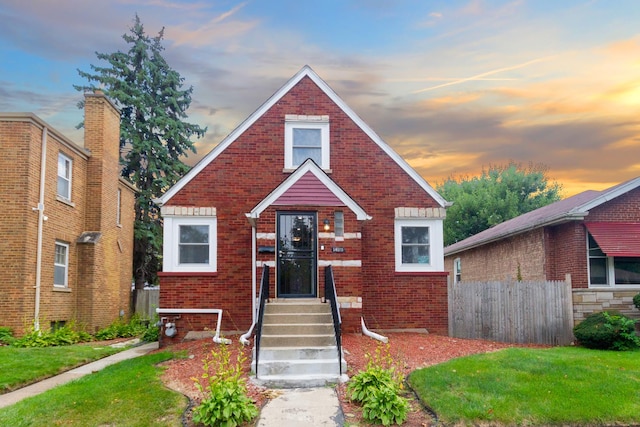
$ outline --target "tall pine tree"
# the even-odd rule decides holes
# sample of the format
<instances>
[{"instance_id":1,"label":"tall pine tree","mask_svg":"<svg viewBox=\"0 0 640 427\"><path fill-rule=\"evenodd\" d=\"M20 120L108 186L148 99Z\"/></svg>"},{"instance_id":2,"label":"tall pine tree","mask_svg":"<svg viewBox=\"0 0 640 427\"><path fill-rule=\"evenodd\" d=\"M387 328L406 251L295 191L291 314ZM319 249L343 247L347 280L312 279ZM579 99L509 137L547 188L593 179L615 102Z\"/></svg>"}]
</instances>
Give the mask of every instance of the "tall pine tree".
<instances>
[{"instance_id":1,"label":"tall pine tree","mask_svg":"<svg viewBox=\"0 0 640 427\"><path fill-rule=\"evenodd\" d=\"M160 256L162 248L162 225L158 206L153 202L189 170L182 160L189 152L196 153L191 137L202 138L207 129L185 121L191 101L192 87L183 88L184 78L169 66L162 55L164 28L153 38L146 35L137 13L129 33L122 36L126 43L130 46L128 52L96 53L98 59L107 62L106 66L90 65L92 72L78 71L80 76L88 80L88 85L74 86L77 91L94 91L97 86L121 109L121 124L120 141L122 176L135 185L139 191L136 200L136 215L134 241L133 277L136 289L142 289L145 283L155 283L161 263ZM78 107L84 108L82 100Z\"/></svg>"}]
</instances>

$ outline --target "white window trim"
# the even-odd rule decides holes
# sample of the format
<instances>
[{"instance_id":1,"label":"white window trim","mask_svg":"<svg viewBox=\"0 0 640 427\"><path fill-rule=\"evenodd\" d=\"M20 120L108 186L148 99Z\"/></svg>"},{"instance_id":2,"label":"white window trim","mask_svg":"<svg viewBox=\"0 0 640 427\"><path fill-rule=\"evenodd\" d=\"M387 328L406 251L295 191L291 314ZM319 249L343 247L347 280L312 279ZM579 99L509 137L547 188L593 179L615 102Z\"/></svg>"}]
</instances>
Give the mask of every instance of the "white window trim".
<instances>
[{"instance_id":1,"label":"white window trim","mask_svg":"<svg viewBox=\"0 0 640 427\"><path fill-rule=\"evenodd\" d=\"M459 258L455 258L453 262L453 266L454 284L457 284L461 282L462 273L461 270L461 259Z\"/></svg>"},{"instance_id":2,"label":"white window trim","mask_svg":"<svg viewBox=\"0 0 640 427\"><path fill-rule=\"evenodd\" d=\"M73 160L61 152L58 152L58 165L61 158L68 161L69 167L69 178L64 177L59 174L59 170L56 171L56 195L60 198L65 201L71 201L72 191L73 166ZM58 193L58 188L57 181L59 178L68 179L69 184L68 187L69 190L68 195L63 195Z\"/></svg>"},{"instance_id":3,"label":"white window trim","mask_svg":"<svg viewBox=\"0 0 640 427\"><path fill-rule=\"evenodd\" d=\"M122 226L121 221L121 211L122 195L122 191L119 187L117 190L116 211L116 225L121 227Z\"/></svg>"},{"instance_id":4,"label":"white window trim","mask_svg":"<svg viewBox=\"0 0 640 427\"><path fill-rule=\"evenodd\" d=\"M587 266L588 284L588 288L597 289L607 289L630 290L640 289L640 284L615 284L615 267L614 258L605 254L605 256L592 257L589 253L589 233L587 233L586 245L587 253ZM591 269L590 260L593 258L606 259L606 274L607 284L591 284Z\"/></svg>"},{"instance_id":5,"label":"white window trim","mask_svg":"<svg viewBox=\"0 0 640 427\"><path fill-rule=\"evenodd\" d=\"M400 219L396 218L394 226L395 244L395 272L444 272L444 267L443 227L443 221L439 219L407 218ZM402 264L402 226L423 227L429 227L429 255L430 263L426 264Z\"/></svg>"},{"instance_id":6,"label":"white window trim","mask_svg":"<svg viewBox=\"0 0 640 427\"><path fill-rule=\"evenodd\" d=\"M324 170L330 170L330 129L328 117L320 116L322 119L317 121L313 121L301 119L294 120L287 117L285 124L285 151L284 155L285 161L284 170L294 170L301 165L293 165L293 129L297 128L310 129L321 129L321 150L322 164L317 165Z\"/></svg>"},{"instance_id":7,"label":"white window trim","mask_svg":"<svg viewBox=\"0 0 640 427\"><path fill-rule=\"evenodd\" d=\"M164 234L163 253L163 272L217 272L217 217L195 216L165 216L163 227ZM210 233L209 240L209 263L205 264L179 264L179 227L182 225L205 225L209 226Z\"/></svg>"},{"instance_id":8,"label":"white window trim","mask_svg":"<svg viewBox=\"0 0 640 427\"><path fill-rule=\"evenodd\" d=\"M64 267L65 271L64 278L64 284L55 284L55 273L54 273L53 286L59 288L68 288L68 284L69 262L69 254L70 244L59 241L56 241L54 248L60 246L65 248L65 264L60 264L56 263L55 254L55 248L54 251L54 270L55 272L55 267Z\"/></svg>"}]
</instances>

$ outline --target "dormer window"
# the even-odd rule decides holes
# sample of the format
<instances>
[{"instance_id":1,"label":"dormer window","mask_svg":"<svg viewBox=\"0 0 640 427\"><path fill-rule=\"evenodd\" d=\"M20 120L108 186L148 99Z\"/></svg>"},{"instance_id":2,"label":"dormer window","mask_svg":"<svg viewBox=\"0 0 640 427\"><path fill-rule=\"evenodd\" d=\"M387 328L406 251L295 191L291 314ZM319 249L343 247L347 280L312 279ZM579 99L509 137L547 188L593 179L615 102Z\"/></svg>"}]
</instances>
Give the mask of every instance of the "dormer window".
<instances>
[{"instance_id":1,"label":"dormer window","mask_svg":"<svg viewBox=\"0 0 640 427\"><path fill-rule=\"evenodd\" d=\"M310 158L324 170L330 170L329 135L329 116L290 115L285 115L285 170L294 170Z\"/></svg>"}]
</instances>

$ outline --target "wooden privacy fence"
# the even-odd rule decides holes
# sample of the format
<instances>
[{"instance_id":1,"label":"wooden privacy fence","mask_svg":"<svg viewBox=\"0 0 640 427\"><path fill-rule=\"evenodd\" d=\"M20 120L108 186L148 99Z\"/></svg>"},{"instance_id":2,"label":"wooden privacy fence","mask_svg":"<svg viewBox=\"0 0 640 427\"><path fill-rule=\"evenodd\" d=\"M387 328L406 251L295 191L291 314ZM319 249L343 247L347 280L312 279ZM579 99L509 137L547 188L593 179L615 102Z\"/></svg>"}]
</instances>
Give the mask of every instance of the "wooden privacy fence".
<instances>
[{"instance_id":1,"label":"wooden privacy fence","mask_svg":"<svg viewBox=\"0 0 640 427\"><path fill-rule=\"evenodd\" d=\"M135 312L137 314L144 318L150 319L154 319L154 316L156 316L156 310L159 306L159 288L155 289L134 290L134 292L137 292Z\"/></svg>"},{"instance_id":2,"label":"wooden privacy fence","mask_svg":"<svg viewBox=\"0 0 640 427\"><path fill-rule=\"evenodd\" d=\"M449 313L449 335L453 337L490 340L515 343L530 343L556 345L567 345L573 341L573 313L570 275L565 281L521 282L514 281L492 282L463 282L453 285L449 282L448 289Z\"/></svg>"}]
</instances>

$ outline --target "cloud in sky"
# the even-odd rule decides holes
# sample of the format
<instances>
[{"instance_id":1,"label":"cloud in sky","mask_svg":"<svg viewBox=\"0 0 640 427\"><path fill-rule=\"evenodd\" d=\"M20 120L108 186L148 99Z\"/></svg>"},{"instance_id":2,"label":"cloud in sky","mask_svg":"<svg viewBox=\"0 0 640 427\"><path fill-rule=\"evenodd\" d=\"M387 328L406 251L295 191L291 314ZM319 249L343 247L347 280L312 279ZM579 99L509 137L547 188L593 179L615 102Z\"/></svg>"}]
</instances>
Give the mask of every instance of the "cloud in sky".
<instances>
[{"instance_id":1,"label":"cloud in sky","mask_svg":"<svg viewBox=\"0 0 640 427\"><path fill-rule=\"evenodd\" d=\"M486 166L511 161L545 163L550 169L550 175L564 185L566 196L588 188L601 189L640 174L640 124L636 116L640 103L640 1L624 0L613 2L571 0L465 1L349 1L303 2L290 0L264 1L143 0L89 1L5 0L0 6L0 111L33 111L73 139L82 138L74 126L83 119L75 104L81 98L71 85L84 83L75 71L98 63L94 53L128 49L121 37L131 25L137 12L150 36L164 28L165 58L194 88L189 120L210 128L205 138L196 143L199 153L186 160L191 163L201 158L305 64L311 65L361 117L433 185L453 174L476 175Z\"/></svg>"}]
</instances>

